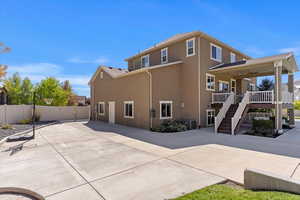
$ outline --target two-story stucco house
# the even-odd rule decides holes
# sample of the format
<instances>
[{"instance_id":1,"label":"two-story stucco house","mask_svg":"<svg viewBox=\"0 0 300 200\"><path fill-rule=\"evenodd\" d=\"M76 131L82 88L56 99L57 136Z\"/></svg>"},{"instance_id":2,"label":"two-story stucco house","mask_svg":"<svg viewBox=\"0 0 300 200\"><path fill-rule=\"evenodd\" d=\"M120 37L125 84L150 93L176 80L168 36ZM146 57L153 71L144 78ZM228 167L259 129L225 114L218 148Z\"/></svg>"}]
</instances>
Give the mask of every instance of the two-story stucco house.
<instances>
[{"instance_id":1,"label":"two-story stucco house","mask_svg":"<svg viewBox=\"0 0 300 200\"><path fill-rule=\"evenodd\" d=\"M248 109L260 107L274 108L276 112L276 130L281 131L282 108L289 109L290 123L294 125L294 120L292 103L293 99L293 73L298 70L292 53L254 59L234 48L200 31L195 31L182 34L178 34L143 51L126 59L128 63L128 70L110 67L100 66L95 73L89 83L91 88L91 119L150 129L157 126L167 119L183 119L194 120L199 127L215 126L215 130L220 132L235 133ZM274 91L255 92L256 76L274 75L276 79ZM289 74L289 89L288 94L283 95L281 91L281 74Z\"/></svg>"}]
</instances>

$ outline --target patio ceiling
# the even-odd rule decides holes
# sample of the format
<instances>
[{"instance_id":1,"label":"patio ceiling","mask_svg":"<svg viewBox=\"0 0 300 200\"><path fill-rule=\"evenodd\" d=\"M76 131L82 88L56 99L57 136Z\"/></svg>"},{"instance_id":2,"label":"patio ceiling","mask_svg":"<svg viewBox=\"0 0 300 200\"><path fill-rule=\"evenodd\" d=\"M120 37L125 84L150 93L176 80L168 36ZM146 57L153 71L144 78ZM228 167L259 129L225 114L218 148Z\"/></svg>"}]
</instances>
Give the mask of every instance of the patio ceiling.
<instances>
[{"instance_id":1,"label":"patio ceiling","mask_svg":"<svg viewBox=\"0 0 300 200\"><path fill-rule=\"evenodd\" d=\"M265 76L274 75L275 70L274 65L275 62L282 61L282 74L292 73L298 71L298 68L293 53L286 53L288 54L283 54L272 56L254 59L243 61L239 61L235 63L226 64L222 64L212 67L209 69L209 73L216 75L228 76L228 77L237 79L242 78L248 78L261 76Z\"/></svg>"}]
</instances>

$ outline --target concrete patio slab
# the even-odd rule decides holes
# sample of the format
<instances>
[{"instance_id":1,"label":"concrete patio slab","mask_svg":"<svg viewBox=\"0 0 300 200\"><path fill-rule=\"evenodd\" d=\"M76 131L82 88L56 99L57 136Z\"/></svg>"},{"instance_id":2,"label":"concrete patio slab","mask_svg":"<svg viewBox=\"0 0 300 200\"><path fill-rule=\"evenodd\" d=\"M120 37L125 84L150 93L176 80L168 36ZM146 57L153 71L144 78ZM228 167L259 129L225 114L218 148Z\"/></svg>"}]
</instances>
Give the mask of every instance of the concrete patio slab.
<instances>
[{"instance_id":1,"label":"concrete patio slab","mask_svg":"<svg viewBox=\"0 0 300 200\"><path fill-rule=\"evenodd\" d=\"M97 192L88 185L87 184L82 186L81 186L56 194L50 196L45 199L47 200L104 200Z\"/></svg>"},{"instance_id":2,"label":"concrete patio slab","mask_svg":"<svg viewBox=\"0 0 300 200\"><path fill-rule=\"evenodd\" d=\"M166 159L162 159L127 171L114 176L109 177L92 183L95 187L106 199L115 200L131 199L132 200L153 200L174 198L181 195L207 186L225 181L225 179L176 163Z\"/></svg>"}]
</instances>

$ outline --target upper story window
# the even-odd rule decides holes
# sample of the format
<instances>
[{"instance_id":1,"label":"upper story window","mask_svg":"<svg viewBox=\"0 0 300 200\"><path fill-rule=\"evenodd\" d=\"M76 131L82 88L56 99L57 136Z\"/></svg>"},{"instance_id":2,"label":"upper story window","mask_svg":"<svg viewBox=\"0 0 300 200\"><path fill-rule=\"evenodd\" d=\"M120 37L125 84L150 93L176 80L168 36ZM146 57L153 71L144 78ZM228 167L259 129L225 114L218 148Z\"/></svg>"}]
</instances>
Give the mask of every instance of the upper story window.
<instances>
[{"instance_id":1,"label":"upper story window","mask_svg":"<svg viewBox=\"0 0 300 200\"><path fill-rule=\"evenodd\" d=\"M141 67L149 67L150 64L149 59L149 55L144 55L146 56L142 56L141 59Z\"/></svg>"},{"instance_id":2,"label":"upper story window","mask_svg":"<svg viewBox=\"0 0 300 200\"><path fill-rule=\"evenodd\" d=\"M210 91L214 91L215 89L215 76L210 74L206 74L206 89Z\"/></svg>"},{"instance_id":3,"label":"upper story window","mask_svg":"<svg viewBox=\"0 0 300 200\"><path fill-rule=\"evenodd\" d=\"M132 101L125 101L124 104L124 118L134 118L134 102Z\"/></svg>"},{"instance_id":4,"label":"upper story window","mask_svg":"<svg viewBox=\"0 0 300 200\"><path fill-rule=\"evenodd\" d=\"M103 72L100 72L100 79L103 79Z\"/></svg>"},{"instance_id":5,"label":"upper story window","mask_svg":"<svg viewBox=\"0 0 300 200\"><path fill-rule=\"evenodd\" d=\"M248 91L255 91L255 84L251 83L249 83L248 86Z\"/></svg>"},{"instance_id":6,"label":"upper story window","mask_svg":"<svg viewBox=\"0 0 300 200\"><path fill-rule=\"evenodd\" d=\"M187 56L191 56L195 55L195 38L193 38L186 41L186 56L189 57Z\"/></svg>"},{"instance_id":7,"label":"upper story window","mask_svg":"<svg viewBox=\"0 0 300 200\"><path fill-rule=\"evenodd\" d=\"M222 62L222 48L218 46L211 43L211 59L219 62Z\"/></svg>"},{"instance_id":8,"label":"upper story window","mask_svg":"<svg viewBox=\"0 0 300 200\"><path fill-rule=\"evenodd\" d=\"M161 63L163 64L168 62L168 48L165 48L161 50Z\"/></svg>"},{"instance_id":9,"label":"upper story window","mask_svg":"<svg viewBox=\"0 0 300 200\"><path fill-rule=\"evenodd\" d=\"M229 83L226 81L221 81L220 79L219 84L219 92L229 92Z\"/></svg>"},{"instance_id":10,"label":"upper story window","mask_svg":"<svg viewBox=\"0 0 300 200\"><path fill-rule=\"evenodd\" d=\"M236 61L236 54L231 52L230 55L230 59L231 63L237 62Z\"/></svg>"}]
</instances>

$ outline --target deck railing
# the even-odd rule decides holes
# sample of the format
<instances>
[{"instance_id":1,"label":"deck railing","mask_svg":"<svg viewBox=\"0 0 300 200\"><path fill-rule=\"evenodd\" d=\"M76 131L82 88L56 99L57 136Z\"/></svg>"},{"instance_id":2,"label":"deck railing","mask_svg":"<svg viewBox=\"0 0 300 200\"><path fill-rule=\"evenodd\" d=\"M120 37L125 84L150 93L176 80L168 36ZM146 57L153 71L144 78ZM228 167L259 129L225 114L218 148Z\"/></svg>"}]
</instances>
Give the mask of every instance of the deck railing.
<instances>
[{"instance_id":1,"label":"deck railing","mask_svg":"<svg viewBox=\"0 0 300 200\"><path fill-rule=\"evenodd\" d=\"M213 105L215 103L224 103L231 94L232 93L212 93L212 101Z\"/></svg>"},{"instance_id":2,"label":"deck railing","mask_svg":"<svg viewBox=\"0 0 300 200\"><path fill-rule=\"evenodd\" d=\"M218 114L215 118L215 133L217 133L218 129L218 128L220 125L223 119L224 119L227 112L230 107L234 102L234 95L235 97L234 93L229 93L229 95L225 102L224 101L223 105Z\"/></svg>"},{"instance_id":3,"label":"deck railing","mask_svg":"<svg viewBox=\"0 0 300 200\"><path fill-rule=\"evenodd\" d=\"M234 134L235 129L238 124L241 117L246 107L249 103L250 99L250 93L251 92L247 91L244 96L241 102L242 103L239 103L238 109L236 111L233 117L232 116L231 124L232 122L231 130L232 128L231 132L233 136Z\"/></svg>"},{"instance_id":4,"label":"deck railing","mask_svg":"<svg viewBox=\"0 0 300 200\"><path fill-rule=\"evenodd\" d=\"M249 91L249 103L273 103L274 101L274 91L272 90L270 91Z\"/></svg>"}]
</instances>

